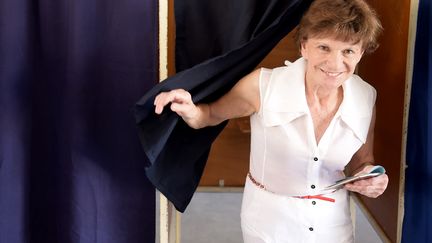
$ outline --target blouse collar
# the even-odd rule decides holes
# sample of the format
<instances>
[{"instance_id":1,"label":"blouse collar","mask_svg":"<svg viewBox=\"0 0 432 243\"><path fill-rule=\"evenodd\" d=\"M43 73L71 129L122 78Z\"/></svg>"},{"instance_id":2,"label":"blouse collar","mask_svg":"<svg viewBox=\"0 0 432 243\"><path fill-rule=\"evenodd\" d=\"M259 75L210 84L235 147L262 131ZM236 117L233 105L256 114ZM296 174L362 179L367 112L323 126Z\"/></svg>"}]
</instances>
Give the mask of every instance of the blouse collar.
<instances>
[{"instance_id":1,"label":"blouse collar","mask_svg":"<svg viewBox=\"0 0 432 243\"><path fill-rule=\"evenodd\" d=\"M264 97L263 116L265 126L275 126L289 123L298 118L310 114L305 94L305 84L304 80L306 64L305 58L300 58L293 63L285 62L286 66L274 69L266 92ZM343 99L335 118L340 117L345 124L350 128L363 143L365 143L372 112L368 99L368 93L365 86L365 82L360 79L357 75L353 75L342 84L344 94Z\"/></svg>"}]
</instances>

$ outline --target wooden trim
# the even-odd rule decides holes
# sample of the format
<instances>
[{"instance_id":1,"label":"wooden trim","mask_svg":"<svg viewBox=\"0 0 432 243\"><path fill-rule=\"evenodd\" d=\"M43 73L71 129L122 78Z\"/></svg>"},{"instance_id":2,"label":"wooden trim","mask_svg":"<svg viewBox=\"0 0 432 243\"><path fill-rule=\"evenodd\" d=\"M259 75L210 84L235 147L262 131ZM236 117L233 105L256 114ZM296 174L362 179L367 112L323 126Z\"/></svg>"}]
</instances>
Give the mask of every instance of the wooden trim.
<instances>
[{"instance_id":1,"label":"wooden trim","mask_svg":"<svg viewBox=\"0 0 432 243\"><path fill-rule=\"evenodd\" d=\"M159 76L160 82L168 77L168 0L159 0L159 55Z\"/></svg>"},{"instance_id":2,"label":"wooden trim","mask_svg":"<svg viewBox=\"0 0 432 243\"><path fill-rule=\"evenodd\" d=\"M159 235L160 243L180 243L179 238L177 232L179 230L177 226L178 220L177 213L173 205L167 199L162 193L159 193L160 197L160 206L159 210L160 222Z\"/></svg>"},{"instance_id":3,"label":"wooden trim","mask_svg":"<svg viewBox=\"0 0 432 243\"><path fill-rule=\"evenodd\" d=\"M356 204L354 199L352 195L350 195L349 200L350 210L351 214L351 218L354 231L353 230L354 239L356 239L356 230L355 230L357 226L356 222L357 216L356 211Z\"/></svg>"},{"instance_id":4,"label":"wooden trim","mask_svg":"<svg viewBox=\"0 0 432 243\"><path fill-rule=\"evenodd\" d=\"M168 0L168 34L167 32L168 38L167 54L168 60L168 68L167 66L168 72L168 76L174 75L176 74L175 61L175 47L176 31L176 27L174 9L174 0Z\"/></svg>"},{"instance_id":5,"label":"wooden trim","mask_svg":"<svg viewBox=\"0 0 432 243\"><path fill-rule=\"evenodd\" d=\"M408 125L409 111L411 92L413 71L414 69L415 40L416 38L417 22L418 14L419 0L411 0L410 5L410 15L408 35L407 56L405 89L404 106L403 126L402 131L402 138L400 170L399 191L399 207L398 212L397 235L397 241L398 243L402 241L402 232L404 212L404 203L405 181L405 171L407 167L406 160L406 153L407 137Z\"/></svg>"},{"instance_id":6,"label":"wooden trim","mask_svg":"<svg viewBox=\"0 0 432 243\"><path fill-rule=\"evenodd\" d=\"M159 218L160 222L159 235L159 243L180 243L180 213L176 211L172 203L168 201L164 195L160 193ZM158 4L159 10L158 12L159 16L159 77L160 81L165 80L168 76L168 69L170 65L169 60L169 55L168 51L169 43L169 37L168 33L169 23L169 16L168 11L170 3L172 7L172 1L168 0L159 0Z\"/></svg>"}]
</instances>

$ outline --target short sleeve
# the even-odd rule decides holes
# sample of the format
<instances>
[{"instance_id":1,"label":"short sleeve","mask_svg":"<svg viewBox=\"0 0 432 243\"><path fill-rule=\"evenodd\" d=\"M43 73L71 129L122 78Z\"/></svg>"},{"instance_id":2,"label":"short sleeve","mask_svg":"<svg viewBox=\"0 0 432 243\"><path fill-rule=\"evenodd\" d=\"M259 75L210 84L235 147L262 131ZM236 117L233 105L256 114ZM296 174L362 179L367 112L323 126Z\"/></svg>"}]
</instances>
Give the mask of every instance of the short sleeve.
<instances>
[{"instance_id":1,"label":"short sleeve","mask_svg":"<svg viewBox=\"0 0 432 243\"><path fill-rule=\"evenodd\" d=\"M258 115L262 116L262 109L265 95L267 91L267 88L269 84L272 73L272 69L262 68L261 67L259 80L260 98L260 107L258 113Z\"/></svg>"}]
</instances>

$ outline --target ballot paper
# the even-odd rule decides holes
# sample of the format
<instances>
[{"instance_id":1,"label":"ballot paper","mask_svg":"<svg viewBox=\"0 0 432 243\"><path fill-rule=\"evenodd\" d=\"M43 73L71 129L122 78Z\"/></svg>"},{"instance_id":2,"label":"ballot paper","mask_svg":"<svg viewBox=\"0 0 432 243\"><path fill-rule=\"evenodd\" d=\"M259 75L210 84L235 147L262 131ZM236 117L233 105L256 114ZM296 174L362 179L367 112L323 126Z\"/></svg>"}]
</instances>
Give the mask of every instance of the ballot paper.
<instances>
[{"instance_id":1,"label":"ballot paper","mask_svg":"<svg viewBox=\"0 0 432 243\"><path fill-rule=\"evenodd\" d=\"M361 173L357 175L348 177L346 177L343 179L337 181L333 184L323 189L327 190L333 190L338 189L344 186L345 184L350 183L355 181L369 178L378 176L385 173L385 170L383 166L377 165L375 167L374 165L368 173Z\"/></svg>"}]
</instances>

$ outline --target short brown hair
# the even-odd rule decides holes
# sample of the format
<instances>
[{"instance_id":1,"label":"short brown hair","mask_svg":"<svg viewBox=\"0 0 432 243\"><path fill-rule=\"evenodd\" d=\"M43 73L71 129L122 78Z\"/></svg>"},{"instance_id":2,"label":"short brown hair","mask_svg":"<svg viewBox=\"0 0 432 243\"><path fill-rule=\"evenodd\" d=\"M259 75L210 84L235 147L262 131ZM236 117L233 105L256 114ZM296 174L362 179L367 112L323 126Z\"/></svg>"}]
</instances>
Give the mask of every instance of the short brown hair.
<instances>
[{"instance_id":1,"label":"short brown hair","mask_svg":"<svg viewBox=\"0 0 432 243\"><path fill-rule=\"evenodd\" d=\"M377 37L382 31L382 26L374 10L363 0L315 0L311 5L300 21L295 37L297 45L301 48L301 43L312 37L323 37L334 36L339 40L357 43L362 42L362 47L366 54L374 51L378 48Z\"/></svg>"}]
</instances>

